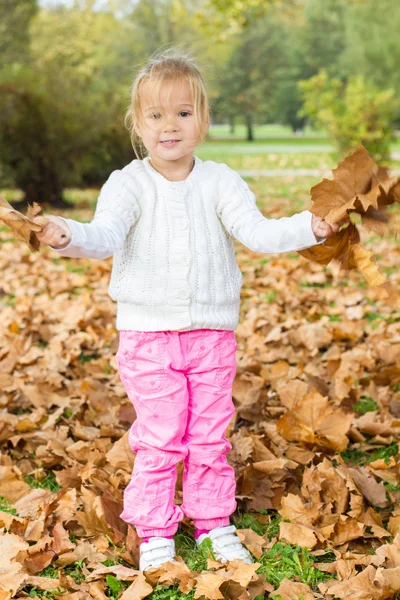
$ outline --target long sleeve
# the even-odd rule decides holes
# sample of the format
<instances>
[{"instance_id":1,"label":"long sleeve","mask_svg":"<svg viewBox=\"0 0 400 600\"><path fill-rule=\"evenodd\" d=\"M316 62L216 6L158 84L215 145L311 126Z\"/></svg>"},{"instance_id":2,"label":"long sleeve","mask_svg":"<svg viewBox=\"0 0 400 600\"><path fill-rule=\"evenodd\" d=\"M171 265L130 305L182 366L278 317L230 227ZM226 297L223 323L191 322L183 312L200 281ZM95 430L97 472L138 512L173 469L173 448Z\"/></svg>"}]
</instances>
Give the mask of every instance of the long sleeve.
<instances>
[{"instance_id":1,"label":"long sleeve","mask_svg":"<svg viewBox=\"0 0 400 600\"><path fill-rule=\"evenodd\" d=\"M260 211L256 205L256 198L245 181L234 171L227 167L221 181L224 191L220 194L220 198L217 204L217 212L227 232L253 251L264 253L279 253L299 250L322 243L325 239L317 239L312 230L312 213L307 210L289 217L285 217L278 219L267 219Z\"/></svg>"},{"instance_id":2,"label":"long sleeve","mask_svg":"<svg viewBox=\"0 0 400 600\"><path fill-rule=\"evenodd\" d=\"M103 259L113 255L123 244L127 234L134 223L139 219L140 209L136 198L140 191L136 182L131 178L125 175L120 171L114 171L102 188L97 203L93 220L89 223L82 223L68 218L60 217L69 227L72 233L72 238L69 244L64 248L60 249L49 246L61 256L75 258L90 258Z\"/></svg>"}]
</instances>

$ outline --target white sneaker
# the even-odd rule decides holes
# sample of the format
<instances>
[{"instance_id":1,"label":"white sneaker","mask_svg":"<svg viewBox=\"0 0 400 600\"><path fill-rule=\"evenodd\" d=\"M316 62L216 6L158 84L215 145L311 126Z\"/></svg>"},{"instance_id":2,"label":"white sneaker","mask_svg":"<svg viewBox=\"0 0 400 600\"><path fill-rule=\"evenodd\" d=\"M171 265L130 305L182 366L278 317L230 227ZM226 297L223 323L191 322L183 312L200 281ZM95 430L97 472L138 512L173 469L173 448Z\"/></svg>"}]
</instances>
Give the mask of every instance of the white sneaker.
<instances>
[{"instance_id":1,"label":"white sneaker","mask_svg":"<svg viewBox=\"0 0 400 600\"><path fill-rule=\"evenodd\" d=\"M155 536L150 538L149 542L144 542L140 544L140 562L139 567L140 571L144 571L144 570L158 567L169 561L173 561L176 553L175 548L175 543L173 539Z\"/></svg>"},{"instance_id":2,"label":"white sneaker","mask_svg":"<svg viewBox=\"0 0 400 600\"><path fill-rule=\"evenodd\" d=\"M224 564L235 559L240 559L249 564L253 564L253 560L248 550L243 546L235 532L236 532L236 528L233 524L228 526L213 528L208 534L201 534L196 541L198 545L206 538L210 538L212 543L212 548L217 560Z\"/></svg>"}]
</instances>

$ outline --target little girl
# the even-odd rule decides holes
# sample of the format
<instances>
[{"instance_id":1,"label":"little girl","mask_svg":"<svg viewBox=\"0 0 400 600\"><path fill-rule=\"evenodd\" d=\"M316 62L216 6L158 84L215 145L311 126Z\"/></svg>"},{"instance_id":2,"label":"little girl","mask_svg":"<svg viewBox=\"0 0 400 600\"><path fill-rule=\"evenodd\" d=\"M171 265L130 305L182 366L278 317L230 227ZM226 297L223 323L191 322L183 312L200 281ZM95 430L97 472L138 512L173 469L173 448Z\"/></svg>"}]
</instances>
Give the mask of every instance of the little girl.
<instances>
[{"instance_id":1,"label":"little girl","mask_svg":"<svg viewBox=\"0 0 400 600\"><path fill-rule=\"evenodd\" d=\"M232 386L236 370L236 344L234 331L238 323L242 276L235 259L233 237L255 252L265 253L289 252L313 246L339 229L339 225L330 225L306 210L289 218L266 219L257 207L254 195L242 178L226 165L200 159L193 153L209 128L209 105L202 76L193 61L182 54L166 53L151 60L134 80L129 111L129 127L134 148L139 151L139 143L147 150L147 156L113 172L101 190L92 222L87 224L54 216L37 237L65 257L114 258L108 294L117 304L117 327L120 337L116 359L120 376L137 415L129 434L130 446L136 454L132 478L124 493L124 509L120 518L133 525L143 540L140 547L140 570L156 567L175 557L174 535L184 514L193 519L197 543L210 537L214 554L222 562L239 558L251 564L251 556L241 543L229 518L236 508L234 471L225 458L231 447L224 434L235 410L232 400ZM176 466L182 459L184 463L182 507L174 505Z\"/></svg>"}]
</instances>

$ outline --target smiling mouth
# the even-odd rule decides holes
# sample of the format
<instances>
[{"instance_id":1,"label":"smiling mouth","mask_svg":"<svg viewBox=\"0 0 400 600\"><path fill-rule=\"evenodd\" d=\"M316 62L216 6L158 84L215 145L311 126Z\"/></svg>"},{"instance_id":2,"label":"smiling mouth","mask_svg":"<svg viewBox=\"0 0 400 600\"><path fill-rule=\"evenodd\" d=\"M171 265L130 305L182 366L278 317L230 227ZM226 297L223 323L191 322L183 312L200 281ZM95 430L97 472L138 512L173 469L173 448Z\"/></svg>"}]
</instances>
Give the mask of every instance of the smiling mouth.
<instances>
[{"instance_id":1,"label":"smiling mouth","mask_svg":"<svg viewBox=\"0 0 400 600\"><path fill-rule=\"evenodd\" d=\"M180 141L181 140L166 140L164 141L160 141L161 144L168 145L176 143Z\"/></svg>"}]
</instances>

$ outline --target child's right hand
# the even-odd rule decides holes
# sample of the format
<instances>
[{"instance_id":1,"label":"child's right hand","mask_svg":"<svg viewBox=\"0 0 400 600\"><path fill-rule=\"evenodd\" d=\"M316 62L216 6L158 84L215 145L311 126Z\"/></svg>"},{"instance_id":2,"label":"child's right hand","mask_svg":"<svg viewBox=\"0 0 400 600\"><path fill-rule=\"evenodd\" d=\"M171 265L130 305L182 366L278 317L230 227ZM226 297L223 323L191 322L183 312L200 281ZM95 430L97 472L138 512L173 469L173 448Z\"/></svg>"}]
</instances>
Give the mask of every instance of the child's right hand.
<instances>
[{"instance_id":1,"label":"child's right hand","mask_svg":"<svg viewBox=\"0 0 400 600\"><path fill-rule=\"evenodd\" d=\"M37 216L32 219L37 224L44 226L41 232L36 232L36 235L40 242L58 249L61 249L67 246L70 242L72 238L72 233L69 227L64 220L57 216L50 215L45 217L41 216Z\"/></svg>"}]
</instances>

